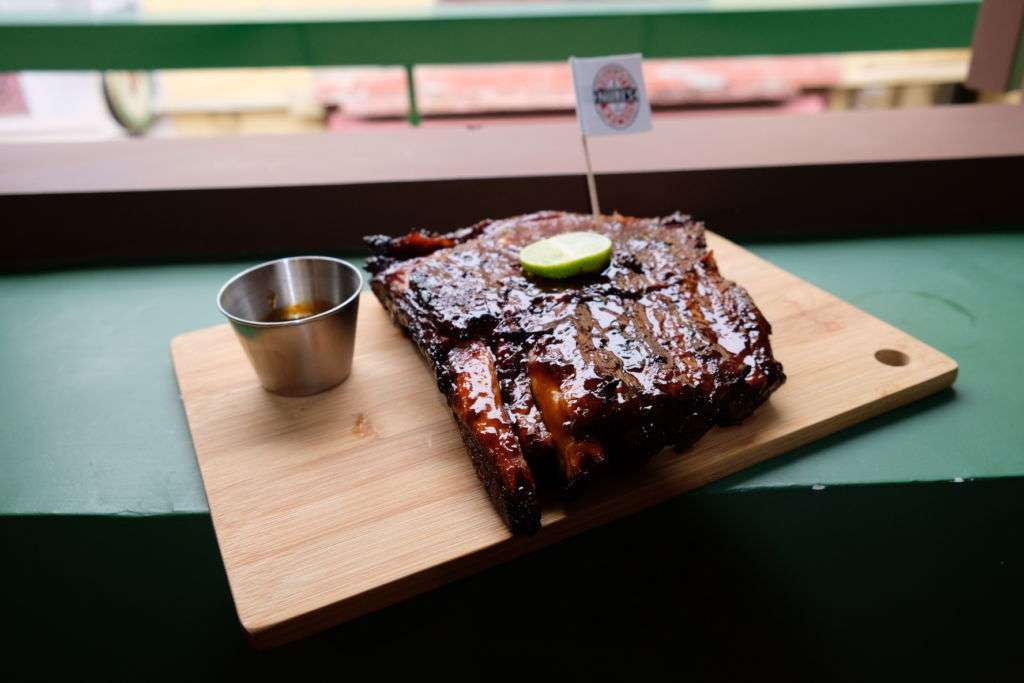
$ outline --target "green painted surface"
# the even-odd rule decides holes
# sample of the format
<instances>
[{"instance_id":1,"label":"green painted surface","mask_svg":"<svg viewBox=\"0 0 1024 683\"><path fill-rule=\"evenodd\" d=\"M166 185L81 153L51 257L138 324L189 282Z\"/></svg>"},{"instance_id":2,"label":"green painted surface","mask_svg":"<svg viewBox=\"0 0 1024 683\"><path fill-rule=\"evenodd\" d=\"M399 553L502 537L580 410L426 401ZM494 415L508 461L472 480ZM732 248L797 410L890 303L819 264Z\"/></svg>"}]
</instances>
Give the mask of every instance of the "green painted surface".
<instances>
[{"instance_id":1,"label":"green painted surface","mask_svg":"<svg viewBox=\"0 0 1024 683\"><path fill-rule=\"evenodd\" d=\"M168 343L176 334L221 322L213 300L221 283L248 263L231 263L76 270L0 277L0 306L8 313L0 324L0 371L6 390L0 398L0 513L82 513L138 515L207 510L171 365ZM1024 328L1024 233L917 236L753 244L753 251L899 327L954 357L962 367L955 389L855 427L713 485L706 491L717 492L756 488L826 486L880 482L948 481L1024 475L1024 398L1018 388L1024 369L1019 347Z\"/></svg>"},{"instance_id":2,"label":"green painted surface","mask_svg":"<svg viewBox=\"0 0 1024 683\"><path fill-rule=\"evenodd\" d=\"M1014 49L1013 65L1008 82L1005 85L1005 90L1013 90L1024 87L1024 34L1017 36L1017 43Z\"/></svg>"},{"instance_id":3,"label":"green painted surface","mask_svg":"<svg viewBox=\"0 0 1024 683\"><path fill-rule=\"evenodd\" d=\"M863 424L715 485L715 489L760 486L948 480L1024 475L1024 403L1024 394L1018 389L1024 369L1021 341L1024 337L1024 233L995 233L752 245L755 252L954 357L961 367L954 389Z\"/></svg>"},{"instance_id":4,"label":"green painted surface","mask_svg":"<svg viewBox=\"0 0 1024 683\"><path fill-rule=\"evenodd\" d=\"M413 64L404 64L407 89L408 105L408 121L413 126L417 126L421 124L421 119L415 85L414 68Z\"/></svg>"},{"instance_id":5,"label":"green painted surface","mask_svg":"<svg viewBox=\"0 0 1024 683\"><path fill-rule=\"evenodd\" d=\"M545 60L563 60L570 56L642 52L647 58L844 52L849 51L965 47L970 45L978 0L795 0L766 3L751 0L744 2L572 3L444 5L414 10L333 14L166 15L162 16L53 14L40 17L0 13L0 70L45 69L136 69L249 66L452 63Z\"/></svg>"},{"instance_id":6,"label":"green painted surface","mask_svg":"<svg viewBox=\"0 0 1024 683\"><path fill-rule=\"evenodd\" d=\"M169 340L180 332L220 322L214 299L220 285L246 264L83 270L3 277L0 281L0 309L10 312L0 324L0 372L7 388L0 400L0 464L0 512L35 513L98 513L131 515L207 510L169 355Z\"/></svg>"}]
</instances>

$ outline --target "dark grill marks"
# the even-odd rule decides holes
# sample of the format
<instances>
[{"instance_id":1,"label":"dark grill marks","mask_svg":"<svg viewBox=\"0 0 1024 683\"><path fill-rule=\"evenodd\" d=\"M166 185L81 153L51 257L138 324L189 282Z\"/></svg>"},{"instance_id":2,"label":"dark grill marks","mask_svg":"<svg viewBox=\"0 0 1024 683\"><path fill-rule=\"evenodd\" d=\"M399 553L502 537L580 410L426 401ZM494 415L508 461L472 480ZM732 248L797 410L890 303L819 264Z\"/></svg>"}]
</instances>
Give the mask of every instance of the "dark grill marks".
<instances>
[{"instance_id":1,"label":"dark grill marks","mask_svg":"<svg viewBox=\"0 0 1024 683\"><path fill-rule=\"evenodd\" d=\"M659 219L606 217L546 212L478 224L446 235L417 231L400 238L367 238L377 255L368 262L375 294L429 360L448 399L478 473L504 519L516 533L538 528L540 515L537 483L553 478L571 490L610 461L638 460L666 447L686 448L716 423L732 424L746 417L785 380L781 365L774 360L768 338L771 329L744 289L722 278L705 244L703 226L679 214ZM593 230L607 235L614 243L613 260L601 275L557 282L527 277L518 264L518 249L536 240L569 230Z\"/></svg>"}]
</instances>

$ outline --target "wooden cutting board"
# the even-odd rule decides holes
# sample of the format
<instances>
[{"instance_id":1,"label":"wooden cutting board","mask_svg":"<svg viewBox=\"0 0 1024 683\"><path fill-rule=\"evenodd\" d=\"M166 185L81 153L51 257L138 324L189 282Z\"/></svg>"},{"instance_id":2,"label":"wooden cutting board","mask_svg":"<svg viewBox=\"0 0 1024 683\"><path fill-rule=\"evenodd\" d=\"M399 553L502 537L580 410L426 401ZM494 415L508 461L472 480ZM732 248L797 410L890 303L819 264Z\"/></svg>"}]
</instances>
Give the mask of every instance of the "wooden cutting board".
<instances>
[{"instance_id":1,"label":"wooden cutting board","mask_svg":"<svg viewBox=\"0 0 1024 683\"><path fill-rule=\"evenodd\" d=\"M172 340L172 354L215 529L241 623L257 646L278 644L366 613L695 488L952 384L957 374L957 363L940 352L715 235L708 235L724 275L746 286L774 328L772 344L790 379L755 415L740 426L714 429L682 457L664 453L639 472L589 491L569 505L545 510L542 531L531 537L511 538L476 478L453 421L425 363L371 295L365 294L361 303L353 374L345 384L318 396L285 399L263 391L227 324L188 333Z\"/></svg>"}]
</instances>

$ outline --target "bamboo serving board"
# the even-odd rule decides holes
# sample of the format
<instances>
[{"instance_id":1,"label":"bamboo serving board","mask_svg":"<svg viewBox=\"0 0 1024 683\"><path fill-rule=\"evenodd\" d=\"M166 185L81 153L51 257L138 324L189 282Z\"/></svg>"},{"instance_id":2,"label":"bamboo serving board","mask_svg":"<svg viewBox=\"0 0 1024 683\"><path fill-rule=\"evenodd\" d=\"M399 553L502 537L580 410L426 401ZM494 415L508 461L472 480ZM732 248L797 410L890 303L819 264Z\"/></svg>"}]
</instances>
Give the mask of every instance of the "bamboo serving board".
<instances>
[{"instance_id":1,"label":"bamboo serving board","mask_svg":"<svg viewBox=\"0 0 1024 683\"><path fill-rule=\"evenodd\" d=\"M681 457L664 452L639 471L589 491L568 505L544 510L542 531L531 537L510 537L477 479L452 418L426 364L369 293L361 301L353 375L343 385L318 396L288 399L265 393L227 324L180 335L170 346L218 541L241 623L257 646L278 644L388 605L710 482L953 384L957 363L940 352L715 235L708 235L724 276L744 284L774 328L772 343L789 381L742 426L714 429Z\"/></svg>"}]
</instances>

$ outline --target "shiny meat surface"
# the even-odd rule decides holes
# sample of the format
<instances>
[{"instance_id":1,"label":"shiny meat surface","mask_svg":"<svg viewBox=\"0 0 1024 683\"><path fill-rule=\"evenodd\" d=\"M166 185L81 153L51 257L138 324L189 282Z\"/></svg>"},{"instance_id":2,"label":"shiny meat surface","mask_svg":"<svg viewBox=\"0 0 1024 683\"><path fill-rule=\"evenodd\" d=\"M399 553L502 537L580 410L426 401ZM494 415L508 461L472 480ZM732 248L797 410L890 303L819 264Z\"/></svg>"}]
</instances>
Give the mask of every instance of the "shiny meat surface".
<instances>
[{"instance_id":1,"label":"shiny meat surface","mask_svg":"<svg viewBox=\"0 0 1024 683\"><path fill-rule=\"evenodd\" d=\"M449 402L469 448L474 451L473 459L478 475L504 518L513 528L534 524L537 492L533 475L523 456L514 423L503 402L492 351L482 340L473 340L448 351L447 366L450 370L452 385L449 395Z\"/></svg>"},{"instance_id":2,"label":"shiny meat surface","mask_svg":"<svg viewBox=\"0 0 1024 683\"><path fill-rule=\"evenodd\" d=\"M377 236L366 238L376 255L368 261L373 291L433 365L441 390L446 394L477 471L502 517L514 532L530 532L539 527L540 509L537 487L547 482L571 491L609 463L643 459L667 447L684 450L715 424L733 424L745 418L785 380L781 366L772 356L769 325L743 288L723 278L705 243L703 225L681 214L651 219L543 212L500 220L490 220L444 235L418 231L396 238ZM524 274L518 262L518 249L539 239L574 230L598 231L613 240L613 259L602 273L557 282Z\"/></svg>"}]
</instances>

